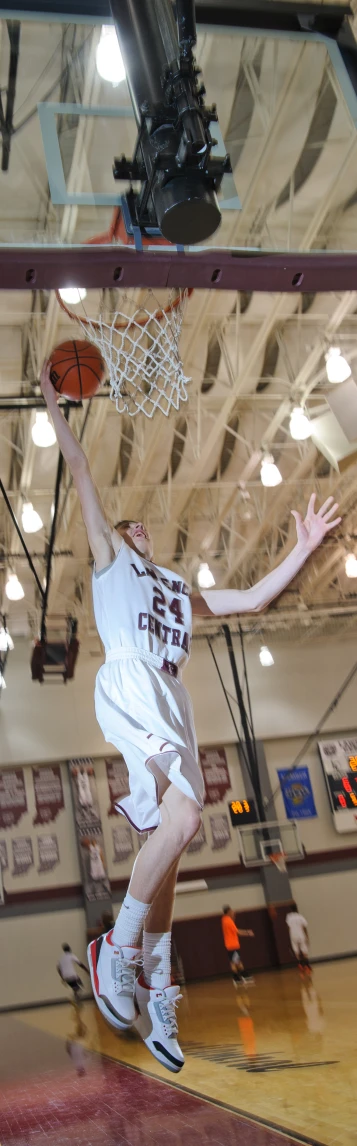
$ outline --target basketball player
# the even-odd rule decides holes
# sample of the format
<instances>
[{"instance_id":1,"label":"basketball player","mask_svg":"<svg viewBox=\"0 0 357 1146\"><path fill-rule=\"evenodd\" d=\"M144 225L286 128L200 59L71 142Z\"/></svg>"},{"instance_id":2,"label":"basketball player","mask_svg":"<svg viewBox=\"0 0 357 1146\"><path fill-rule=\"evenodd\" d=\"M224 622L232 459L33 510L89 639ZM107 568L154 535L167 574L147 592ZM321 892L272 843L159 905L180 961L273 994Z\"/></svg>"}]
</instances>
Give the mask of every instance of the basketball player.
<instances>
[{"instance_id":1,"label":"basketball player","mask_svg":"<svg viewBox=\"0 0 357 1146\"><path fill-rule=\"evenodd\" d=\"M127 893L113 929L89 946L88 956L94 994L101 1013L119 1031L134 1024L154 1056L170 1070L177 1073L185 1061L177 1041L176 1008L180 988L171 985L170 962L170 937L175 885L179 859L200 825L204 796L203 781L199 766L191 700L180 679L189 655L192 613L208 617L260 611L289 584L330 529L339 522L331 496L316 514L314 493L310 499L305 522L296 511L297 544L285 560L250 590L211 590L190 596L190 589L181 576L153 563L153 542L144 524L129 519L114 526L108 520L84 452L57 405L56 393L50 381L50 364L44 364L41 376L42 390L55 427L58 442L77 489L90 547L94 558L93 595L96 623L107 656L98 673L95 690L96 715L106 740L122 753L128 766L130 793L117 807L138 831L151 833L137 857ZM142 960L140 939L143 930L143 973L136 979L138 965Z\"/></svg>"},{"instance_id":2,"label":"basketball player","mask_svg":"<svg viewBox=\"0 0 357 1146\"><path fill-rule=\"evenodd\" d=\"M296 904L294 904L289 912L286 916L286 922L289 932L290 942L292 950L298 963L299 970L302 974L306 971L307 974L311 973L311 967L309 961L309 942L308 925L306 919L300 913Z\"/></svg>"},{"instance_id":3,"label":"basketball player","mask_svg":"<svg viewBox=\"0 0 357 1146\"><path fill-rule=\"evenodd\" d=\"M83 984L78 974L78 967L89 973L87 968L73 953L70 946L66 942L62 946L63 953L57 965L57 970L63 982L72 989L75 1002L77 1002L79 997L80 991L83 986Z\"/></svg>"},{"instance_id":4,"label":"basketball player","mask_svg":"<svg viewBox=\"0 0 357 1146\"><path fill-rule=\"evenodd\" d=\"M221 923L224 943L227 953L235 987L240 983L244 985L255 981L251 978L243 975L244 967L241 956L240 947L240 936L254 937L254 932L251 930L246 930L238 929L235 922L235 911L228 905L223 908Z\"/></svg>"}]
</instances>

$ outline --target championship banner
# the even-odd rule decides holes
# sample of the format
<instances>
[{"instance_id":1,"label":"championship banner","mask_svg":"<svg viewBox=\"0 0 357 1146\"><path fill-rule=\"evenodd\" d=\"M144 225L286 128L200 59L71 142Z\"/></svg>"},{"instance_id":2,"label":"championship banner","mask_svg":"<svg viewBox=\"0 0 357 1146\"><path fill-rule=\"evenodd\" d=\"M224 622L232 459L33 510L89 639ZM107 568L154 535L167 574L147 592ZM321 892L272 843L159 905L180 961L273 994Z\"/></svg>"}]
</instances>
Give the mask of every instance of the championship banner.
<instances>
[{"instance_id":1,"label":"championship banner","mask_svg":"<svg viewBox=\"0 0 357 1146\"><path fill-rule=\"evenodd\" d=\"M111 890L107 870L104 842L95 771L92 758L80 758L68 761L69 775L71 785L77 841L84 893L88 926L92 927L100 915L100 904L106 914L111 900Z\"/></svg>"},{"instance_id":2,"label":"championship banner","mask_svg":"<svg viewBox=\"0 0 357 1146\"><path fill-rule=\"evenodd\" d=\"M12 875L15 876L26 874L30 867L34 865L32 842L30 837L12 839L13 867Z\"/></svg>"},{"instance_id":3,"label":"championship banner","mask_svg":"<svg viewBox=\"0 0 357 1146\"><path fill-rule=\"evenodd\" d=\"M121 758L110 757L105 760L110 799L110 805L108 811L108 816L118 815L115 805L123 798L129 794L128 771L124 760Z\"/></svg>"},{"instance_id":4,"label":"championship banner","mask_svg":"<svg viewBox=\"0 0 357 1146\"><path fill-rule=\"evenodd\" d=\"M3 838L0 842L0 867L2 871L6 870L8 867L8 859L7 846L6 842Z\"/></svg>"},{"instance_id":5,"label":"championship banner","mask_svg":"<svg viewBox=\"0 0 357 1146\"><path fill-rule=\"evenodd\" d=\"M199 748L199 755L200 763L203 774L205 787L205 804L215 804L222 801L227 791L231 789L231 785L225 749L213 746L214 747L207 747Z\"/></svg>"},{"instance_id":6,"label":"championship banner","mask_svg":"<svg viewBox=\"0 0 357 1146\"><path fill-rule=\"evenodd\" d=\"M224 848L231 842L231 836L228 818L226 814L211 816L210 818L210 822L212 837L212 850L216 850Z\"/></svg>"},{"instance_id":7,"label":"championship banner","mask_svg":"<svg viewBox=\"0 0 357 1146\"><path fill-rule=\"evenodd\" d=\"M51 834L49 835L40 836L37 838L38 848L38 862L39 860L38 871L39 874L46 873L53 870L53 869L60 861L58 840L56 835Z\"/></svg>"},{"instance_id":8,"label":"championship banner","mask_svg":"<svg viewBox=\"0 0 357 1146\"><path fill-rule=\"evenodd\" d=\"M64 810L64 800L62 783L61 770L59 764L54 766L38 767L32 767L32 771L36 810L36 814L33 822L34 826L48 823L56 819L60 811Z\"/></svg>"},{"instance_id":9,"label":"championship banner","mask_svg":"<svg viewBox=\"0 0 357 1146\"><path fill-rule=\"evenodd\" d=\"M193 854L201 851L203 847L207 842L206 837L205 829L204 825L202 821L198 830L196 834L191 841L187 849L186 854Z\"/></svg>"},{"instance_id":10,"label":"championship banner","mask_svg":"<svg viewBox=\"0 0 357 1146\"><path fill-rule=\"evenodd\" d=\"M116 864L125 862L134 851L134 845L130 825L123 823L112 829L113 849L114 853L113 858L113 862Z\"/></svg>"},{"instance_id":11,"label":"championship banner","mask_svg":"<svg viewBox=\"0 0 357 1146\"><path fill-rule=\"evenodd\" d=\"M24 776L24 772L22 768L6 769L0 771L0 828L5 829L17 825L22 816L27 812L27 803Z\"/></svg>"},{"instance_id":12,"label":"championship banner","mask_svg":"<svg viewBox=\"0 0 357 1146\"><path fill-rule=\"evenodd\" d=\"M299 819L312 818L317 816L310 776L308 768L304 767L290 769L282 769L278 770L278 776L282 792L287 818L292 820Z\"/></svg>"}]
</instances>

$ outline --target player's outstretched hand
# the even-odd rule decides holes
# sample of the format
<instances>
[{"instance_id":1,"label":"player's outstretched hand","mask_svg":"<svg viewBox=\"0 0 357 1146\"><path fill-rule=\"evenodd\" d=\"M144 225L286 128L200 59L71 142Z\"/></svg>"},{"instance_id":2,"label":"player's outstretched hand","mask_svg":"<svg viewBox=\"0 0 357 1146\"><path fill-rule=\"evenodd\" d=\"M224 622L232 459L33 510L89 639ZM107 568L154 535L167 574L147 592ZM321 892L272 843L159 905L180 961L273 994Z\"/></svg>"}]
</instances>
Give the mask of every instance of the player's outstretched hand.
<instances>
[{"instance_id":1,"label":"player's outstretched hand","mask_svg":"<svg viewBox=\"0 0 357 1146\"><path fill-rule=\"evenodd\" d=\"M317 513L315 513L315 508L316 494L312 493L308 505L307 512L304 520L299 512L294 510L291 511L295 519L296 525L298 543L302 546L309 552L314 551L322 542L326 534L338 525L342 520L341 516L335 517L336 512L338 509L338 503L335 503L332 496L328 497Z\"/></svg>"}]
</instances>

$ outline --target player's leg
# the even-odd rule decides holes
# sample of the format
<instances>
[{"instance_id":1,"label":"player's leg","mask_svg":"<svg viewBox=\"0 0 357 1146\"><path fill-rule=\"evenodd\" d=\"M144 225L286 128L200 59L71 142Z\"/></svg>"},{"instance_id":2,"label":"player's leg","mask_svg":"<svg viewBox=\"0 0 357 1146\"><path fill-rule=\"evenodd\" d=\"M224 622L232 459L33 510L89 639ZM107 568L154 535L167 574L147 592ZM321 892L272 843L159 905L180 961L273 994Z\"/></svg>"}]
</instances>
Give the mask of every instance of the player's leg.
<instances>
[{"instance_id":1,"label":"player's leg","mask_svg":"<svg viewBox=\"0 0 357 1146\"><path fill-rule=\"evenodd\" d=\"M239 982L242 982L244 968L238 948L237 950L230 951L228 952L230 964L231 972L232 972L233 982L236 987Z\"/></svg>"},{"instance_id":2,"label":"player's leg","mask_svg":"<svg viewBox=\"0 0 357 1146\"><path fill-rule=\"evenodd\" d=\"M299 958L299 968L300 966L303 973L304 971L307 975L311 974L312 969L309 960L309 954L307 945L304 943L300 943Z\"/></svg>"},{"instance_id":3,"label":"player's leg","mask_svg":"<svg viewBox=\"0 0 357 1146\"><path fill-rule=\"evenodd\" d=\"M163 883L154 901L146 918L143 939L143 971L136 983L135 997L139 1015L134 1026L154 1056L171 1071L178 1072L184 1064L184 1057L177 1041L177 1029L176 1007L181 996L179 987L171 984L171 928L178 863L176 861Z\"/></svg>"},{"instance_id":4,"label":"player's leg","mask_svg":"<svg viewBox=\"0 0 357 1146\"><path fill-rule=\"evenodd\" d=\"M103 1006L118 1023L130 1025L136 1017L134 1002L135 973L141 953L139 945L141 933L152 904L168 874L199 827L201 813L196 801L185 795L171 783L164 794L160 807L162 821L146 842L136 859L129 887L113 931L89 945L88 958L95 998L103 1013Z\"/></svg>"}]
</instances>

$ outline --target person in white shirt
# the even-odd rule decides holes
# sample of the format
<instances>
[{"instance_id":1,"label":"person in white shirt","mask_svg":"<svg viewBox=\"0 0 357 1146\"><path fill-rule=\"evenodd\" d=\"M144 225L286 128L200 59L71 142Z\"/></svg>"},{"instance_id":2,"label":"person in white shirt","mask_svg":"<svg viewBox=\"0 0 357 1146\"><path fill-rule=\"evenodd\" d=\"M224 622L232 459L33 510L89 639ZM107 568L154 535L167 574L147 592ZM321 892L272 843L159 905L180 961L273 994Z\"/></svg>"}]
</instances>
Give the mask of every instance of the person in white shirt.
<instances>
[{"instance_id":1,"label":"person in white shirt","mask_svg":"<svg viewBox=\"0 0 357 1146\"><path fill-rule=\"evenodd\" d=\"M311 967L309 961L309 944L308 925L306 919L299 913L297 905L295 903L286 917L286 923L289 930L290 942L292 950L297 959L300 970L311 972Z\"/></svg>"},{"instance_id":2,"label":"person in white shirt","mask_svg":"<svg viewBox=\"0 0 357 1146\"><path fill-rule=\"evenodd\" d=\"M72 951L68 943L63 943L62 948L63 953L57 965L57 970L62 980L66 985L70 986L73 991L76 1002L83 984L78 974L78 967L85 971L89 974L88 968L82 963Z\"/></svg>"}]
</instances>

